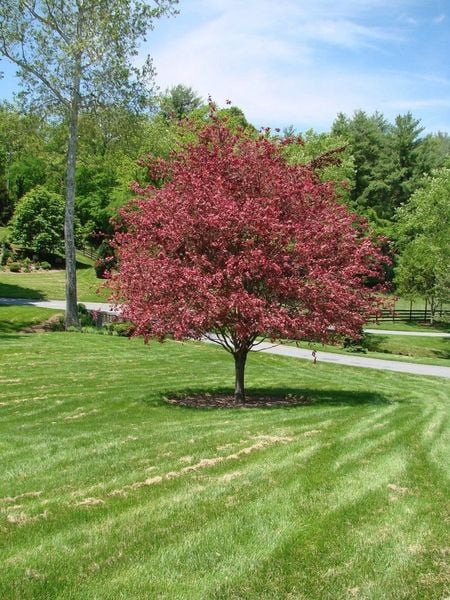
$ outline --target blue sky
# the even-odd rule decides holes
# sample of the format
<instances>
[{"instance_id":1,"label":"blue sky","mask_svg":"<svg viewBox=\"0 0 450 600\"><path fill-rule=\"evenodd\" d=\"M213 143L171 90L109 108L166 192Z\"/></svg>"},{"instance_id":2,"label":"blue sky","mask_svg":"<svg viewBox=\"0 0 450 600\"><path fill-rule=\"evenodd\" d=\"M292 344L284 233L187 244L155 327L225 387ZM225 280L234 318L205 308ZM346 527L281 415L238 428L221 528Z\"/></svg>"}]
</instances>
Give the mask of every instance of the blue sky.
<instances>
[{"instance_id":1,"label":"blue sky","mask_svg":"<svg viewBox=\"0 0 450 600\"><path fill-rule=\"evenodd\" d=\"M162 89L180 83L191 86L205 99L210 93L220 105L228 99L243 109L248 119L257 126L283 127L291 124L303 131L311 127L318 130L328 130L339 110L348 114L359 108L371 113L378 110L391 120L398 114L410 111L421 120L427 131L450 131L450 0L180 0L178 17L158 21L141 52L152 55L158 73L157 82ZM9 98L14 84L13 69L9 68L0 84L0 97Z\"/></svg>"}]
</instances>

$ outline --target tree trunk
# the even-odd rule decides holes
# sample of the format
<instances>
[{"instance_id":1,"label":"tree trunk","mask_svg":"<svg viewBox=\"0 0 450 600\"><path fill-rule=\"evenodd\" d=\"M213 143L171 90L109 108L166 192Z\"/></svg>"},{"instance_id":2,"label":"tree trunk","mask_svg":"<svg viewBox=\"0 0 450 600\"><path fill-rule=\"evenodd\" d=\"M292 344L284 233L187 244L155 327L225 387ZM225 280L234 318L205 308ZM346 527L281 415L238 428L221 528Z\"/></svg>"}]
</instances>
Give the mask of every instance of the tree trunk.
<instances>
[{"instance_id":1,"label":"tree trunk","mask_svg":"<svg viewBox=\"0 0 450 600\"><path fill-rule=\"evenodd\" d=\"M76 157L77 157L78 133L79 95L80 79L79 74L74 77L73 95L70 109L69 122L69 134L67 164L66 187L65 224L64 223L65 241L66 281L66 304L65 323L66 329L72 326L79 327L79 321L77 307L76 255L75 245L74 224L75 187L76 183L75 179Z\"/></svg>"},{"instance_id":2,"label":"tree trunk","mask_svg":"<svg viewBox=\"0 0 450 600\"><path fill-rule=\"evenodd\" d=\"M245 367L247 356L248 350L241 350L234 353L235 367L235 385L234 398L236 403L240 403L245 402L245 388L244 384L245 374Z\"/></svg>"}]
</instances>

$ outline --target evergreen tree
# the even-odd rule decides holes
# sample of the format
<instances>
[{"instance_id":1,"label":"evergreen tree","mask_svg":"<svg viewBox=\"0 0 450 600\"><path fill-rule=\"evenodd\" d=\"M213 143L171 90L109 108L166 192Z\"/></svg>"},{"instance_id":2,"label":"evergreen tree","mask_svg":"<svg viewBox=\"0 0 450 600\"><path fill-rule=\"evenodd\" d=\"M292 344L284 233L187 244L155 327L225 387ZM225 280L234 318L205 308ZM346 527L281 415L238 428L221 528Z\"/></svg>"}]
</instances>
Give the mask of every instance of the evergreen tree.
<instances>
[{"instance_id":1,"label":"evergreen tree","mask_svg":"<svg viewBox=\"0 0 450 600\"><path fill-rule=\"evenodd\" d=\"M161 112L166 119L181 119L189 115L194 110L200 107L203 103L202 99L197 94L193 88L180 84L179 84L166 90L165 94L162 95L160 99L160 108Z\"/></svg>"},{"instance_id":2,"label":"evergreen tree","mask_svg":"<svg viewBox=\"0 0 450 600\"><path fill-rule=\"evenodd\" d=\"M419 120L414 118L411 113L397 116L394 124L390 124L380 112L370 116L362 111L356 111L351 119L340 113L333 125L332 132L348 140L355 162L355 184L351 196L353 204L358 211L368 216L374 224L388 226L393 217L396 209L407 201L420 184L423 175L429 173L434 165L442 161L441 155L446 153L445 138L421 138L423 130Z\"/></svg>"},{"instance_id":3,"label":"evergreen tree","mask_svg":"<svg viewBox=\"0 0 450 600\"><path fill-rule=\"evenodd\" d=\"M373 214L378 217L384 218L392 213L390 206L390 194L389 185L386 181L388 168L390 161L387 137L390 128L385 118L379 113L369 116L363 111L357 110L351 119L340 113L332 126L332 133L340 136L348 141L355 162L355 182L351 195L351 201L356 210L363 214Z\"/></svg>"},{"instance_id":4,"label":"evergreen tree","mask_svg":"<svg viewBox=\"0 0 450 600\"><path fill-rule=\"evenodd\" d=\"M396 208L407 202L413 192L417 187L420 180L426 172L430 171L430 165L425 165L420 159L425 157L421 153L422 141L420 136L424 129L420 124L420 120L414 118L410 112L406 114L397 116L389 136L390 156L392 161L391 174L391 188L392 208Z\"/></svg>"}]
</instances>

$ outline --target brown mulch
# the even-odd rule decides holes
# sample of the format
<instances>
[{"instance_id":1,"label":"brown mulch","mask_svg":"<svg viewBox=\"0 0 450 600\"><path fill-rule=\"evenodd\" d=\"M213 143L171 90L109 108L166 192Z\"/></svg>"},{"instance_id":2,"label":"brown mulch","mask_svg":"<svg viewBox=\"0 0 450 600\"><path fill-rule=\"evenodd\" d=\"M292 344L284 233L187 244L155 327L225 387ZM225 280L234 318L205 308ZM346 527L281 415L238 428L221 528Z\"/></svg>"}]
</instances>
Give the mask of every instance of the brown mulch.
<instances>
[{"instance_id":1,"label":"brown mulch","mask_svg":"<svg viewBox=\"0 0 450 600\"><path fill-rule=\"evenodd\" d=\"M236 403L232 394L217 393L213 394L203 394L187 395L172 397L163 399L168 403L175 405L194 408L264 408L287 407L306 405L312 404L312 399L304 396L294 396L290 395L284 396L259 396L255 395L247 396L245 402Z\"/></svg>"}]
</instances>

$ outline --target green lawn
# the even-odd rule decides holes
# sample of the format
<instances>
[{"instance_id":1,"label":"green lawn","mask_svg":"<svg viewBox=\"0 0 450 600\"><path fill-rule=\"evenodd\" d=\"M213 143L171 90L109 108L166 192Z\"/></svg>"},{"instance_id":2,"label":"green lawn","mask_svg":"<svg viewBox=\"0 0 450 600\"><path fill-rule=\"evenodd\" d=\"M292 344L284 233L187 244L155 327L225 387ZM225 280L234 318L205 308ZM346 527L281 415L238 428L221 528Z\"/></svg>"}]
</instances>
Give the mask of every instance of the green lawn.
<instances>
[{"instance_id":1,"label":"green lawn","mask_svg":"<svg viewBox=\"0 0 450 600\"><path fill-rule=\"evenodd\" d=\"M395 309L400 310L410 310L410 300L406 298L399 297L395 302ZM424 310L426 302L424 298L415 298L413 301L413 310ZM446 309L450 309L450 303L445 303L442 307ZM429 303L428 308L429 310Z\"/></svg>"},{"instance_id":2,"label":"green lawn","mask_svg":"<svg viewBox=\"0 0 450 600\"><path fill-rule=\"evenodd\" d=\"M65 270L49 271L43 271L28 273L20 273L0 272L0 297L61 300L65 298ZM101 302L108 296L104 289L100 294L96 291L104 282L96 278L91 260L78 254L77 261L77 275L78 297L79 301L93 301Z\"/></svg>"},{"instance_id":3,"label":"green lawn","mask_svg":"<svg viewBox=\"0 0 450 600\"><path fill-rule=\"evenodd\" d=\"M384 330L402 331L421 332L434 332L439 333L441 332L450 333L450 323L435 323L432 327L428 324L413 322L401 322L397 321L393 322L386 321L378 323L368 323L366 328Z\"/></svg>"},{"instance_id":4,"label":"green lawn","mask_svg":"<svg viewBox=\"0 0 450 600\"><path fill-rule=\"evenodd\" d=\"M419 336L383 335L381 331L380 334L371 334L368 336L369 350L368 355L374 356L380 353L387 353L393 356L402 358L406 357L411 358L418 359L422 362L428 362L428 359L432 359L435 364L443 364L440 359L447 361L447 365L450 365L450 338L422 337Z\"/></svg>"},{"instance_id":5,"label":"green lawn","mask_svg":"<svg viewBox=\"0 0 450 600\"><path fill-rule=\"evenodd\" d=\"M30 327L40 324L60 313L52 309L40 308L36 308L32 306L4 306L0 305L0 334L19 332Z\"/></svg>"},{"instance_id":6,"label":"green lawn","mask_svg":"<svg viewBox=\"0 0 450 600\"><path fill-rule=\"evenodd\" d=\"M448 546L449 408L450 380L331 366L260 354L249 356L247 384L251 392L309 395L312 405L289 408L240 410L196 410L165 405L163 397L186 391L230 391L234 372L230 357L221 349L197 343L143 344L141 340L95 335L62 333L21 335L0 335L0 455L3 461L0 482L0 598L15 599L81 600L160 599L374 599L439 599L448 596Z\"/></svg>"}]
</instances>

